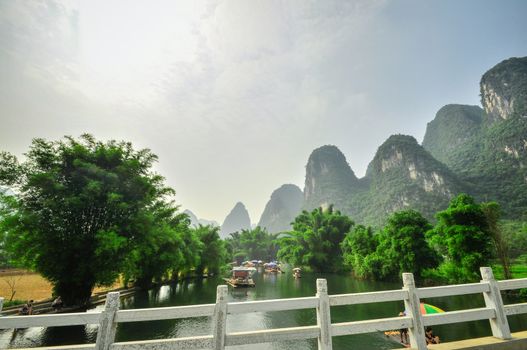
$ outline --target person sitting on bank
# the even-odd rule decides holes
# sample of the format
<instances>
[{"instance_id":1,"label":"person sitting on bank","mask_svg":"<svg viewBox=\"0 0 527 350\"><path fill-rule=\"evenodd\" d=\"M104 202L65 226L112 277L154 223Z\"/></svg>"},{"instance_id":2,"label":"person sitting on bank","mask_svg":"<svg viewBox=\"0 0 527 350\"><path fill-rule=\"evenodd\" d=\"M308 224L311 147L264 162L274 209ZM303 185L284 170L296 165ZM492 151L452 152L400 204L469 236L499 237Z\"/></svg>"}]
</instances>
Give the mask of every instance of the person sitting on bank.
<instances>
[{"instance_id":1,"label":"person sitting on bank","mask_svg":"<svg viewBox=\"0 0 527 350\"><path fill-rule=\"evenodd\" d=\"M434 335L431 327L427 327L425 331L425 336L427 344L439 344L440 342L440 341L439 337Z\"/></svg>"},{"instance_id":2,"label":"person sitting on bank","mask_svg":"<svg viewBox=\"0 0 527 350\"><path fill-rule=\"evenodd\" d=\"M33 308L34 300L29 300L29 302L27 304L29 310L28 311L29 313L27 314L32 315L33 315Z\"/></svg>"},{"instance_id":3,"label":"person sitting on bank","mask_svg":"<svg viewBox=\"0 0 527 350\"><path fill-rule=\"evenodd\" d=\"M29 315L29 308L28 304L24 304L19 310L18 314L21 315Z\"/></svg>"},{"instance_id":4,"label":"person sitting on bank","mask_svg":"<svg viewBox=\"0 0 527 350\"><path fill-rule=\"evenodd\" d=\"M408 344L408 328L403 328L399 331L400 333L401 343L406 344ZM401 311L398 316L400 317L404 317L405 316L405 312Z\"/></svg>"},{"instance_id":5,"label":"person sitting on bank","mask_svg":"<svg viewBox=\"0 0 527 350\"><path fill-rule=\"evenodd\" d=\"M52 303L51 305L52 307L55 311L59 311L63 306L63 302L60 296L58 296Z\"/></svg>"}]
</instances>

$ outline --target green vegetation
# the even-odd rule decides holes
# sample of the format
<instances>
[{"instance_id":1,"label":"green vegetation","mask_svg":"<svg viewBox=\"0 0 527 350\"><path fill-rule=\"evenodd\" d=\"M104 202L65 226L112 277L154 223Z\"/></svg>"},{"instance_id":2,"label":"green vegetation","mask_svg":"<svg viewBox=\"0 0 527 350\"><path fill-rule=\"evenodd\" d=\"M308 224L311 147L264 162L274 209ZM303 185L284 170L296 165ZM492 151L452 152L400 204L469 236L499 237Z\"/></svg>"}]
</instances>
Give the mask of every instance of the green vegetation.
<instances>
[{"instance_id":1,"label":"green vegetation","mask_svg":"<svg viewBox=\"0 0 527 350\"><path fill-rule=\"evenodd\" d=\"M258 226L254 229L250 230L242 230L241 233L237 232L232 233L229 238L226 239L227 250L230 256L240 264L242 262L246 260L255 260L270 261L275 260L278 248L277 245L276 234L270 234L264 229Z\"/></svg>"},{"instance_id":2,"label":"green vegetation","mask_svg":"<svg viewBox=\"0 0 527 350\"><path fill-rule=\"evenodd\" d=\"M357 179L340 151L333 146L325 146L313 151L306 168L305 198L304 209L310 209L331 203L341 211L362 223L379 227L385 224L389 215L395 211L405 209L416 209L433 222L435 213L445 207L451 198L460 193L468 193L479 201L496 201L502 209L504 219L523 220L527 218L527 153L525 134L527 136L527 57L507 59L485 73L481 81L482 104L485 110L478 106L456 105L446 105L438 111L435 119L428 124L422 148L412 136L392 135L380 146L363 179Z\"/></svg>"},{"instance_id":3,"label":"green vegetation","mask_svg":"<svg viewBox=\"0 0 527 350\"><path fill-rule=\"evenodd\" d=\"M354 275L365 278L367 277L372 278L376 277L373 270L375 270L377 261L371 254L376 251L378 244L377 236L374 236L373 229L362 225L356 225L353 229L344 239L341 244L343 255L344 264L353 271Z\"/></svg>"},{"instance_id":4,"label":"green vegetation","mask_svg":"<svg viewBox=\"0 0 527 350\"><path fill-rule=\"evenodd\" d=\"M481 205L477 204L472 197L462 194L452 200L448 208L437 214L438 224L426 234L435 249L443 256L444 260L433 274L433 276L447 281L451 283L462 283L480 280L479 267L488 266L490 261L492 240L487 219Z\"/></svg>"},{"instance_id":5,"label":"green vegetation","mask_svg":"<svg viewBox=\"0 0 527 350\"><path fill-rule=\"evenodd\" d=\"M351 200L359 203L362 207L358 208L357 220L380 226L385 223L388 216L395 211L405 209L415 209L422 213L426 218L431 219L436 212L447 205L452 193L457 193L463 190L463 184L446 166L435 159L425 150L421 147L413 137L405 135L392 135L379 147L373 160L368 167L367 177L370 181L369 190L366 195Z\"/></svg>"},{"instance_id":6,"label":"green vegetation","mask_svg":"<svg viewBox=\"0 0 527 350\"><path fill-rule=\"evenodd\" d=\"M461 171L475 162L474 155L466 151L473 148L473 143L480 137L484 116L484 112L482 108L478 106L451 104L443 107L438 111L434 119L428 123L425 135L423 141L423 148L430 152L436 159L447 165L452 169L456 171Z\"/></svg>"},{"instance_id":7,"label":"green vegetation","mask_svg":"<svg viewBox=\"0 0 527 350\"><path fill-rule=\"evenodd\" d=\"M410 210L393 213L390 217L386 225L375 238L373 243L371 233L362 231L354 232L346 238L343 244L345 260L356 264L358 269L354 269L354 273L360 277L366 277L383 280L399 279L403 272L413 272L416 278L420 279L424 270L436 267L438 262L438 258L435 253L428 245L423 234L432 227L426 219L418 212ZM359 248L360 253L352 251L354 246ZM367 266L360 265L367 264Z\"/></svg>"},{"instance_id":8,"label":"green vegetation","mask_svg":"<svg viewBox=\"0 0 527 350\"><path fill-rule=\"evenodd\" d=\"M201 231L195 232L189 228L188 216L177 212L177 206L169 199L175 191L165 186L163 178L152 172L151 168L157 157L148 150L135 151L130 143L111 141L105 143L95 140L91 135L83 135L79 140L69 137L59 141L34 140L23 164L19 163L15 157L7 153L0 154L0 183L15 190L16 196L2 196L0 228L1 243L12 263L37 271L52 283L54 294L61 295L66 304L87 304L94 286L112 284L121 273L127 280L134 280L138 285L146 287L153 281L169 276L176 277L181 273L187 273L195 268L216 270L223 256L214 236L209 237ZM208 254L202 263L201 254ZM219 256L214 256L214 248Z\"/></svg>"},{"instance_id":9,"label":"green vegetation","mask_svg":"<svg viewBox=\"0 0 527 350\"><path fill-rule=\"evenodd\" d=\"M318 208L311 212L303 211L295 220L293 224L293 231L289 232L289 236L281 238L279 241L280 248L278 252L278 257L282 260L286 261L296 266L304 266L309 267L318 272L331 272L344 270L343 258L340 245L346 235L352 229L354 222L348 217L333 209L333 205L326 209Z\"/></svg>"},{"instance_id":10,"label":"green vegetation","mask_svg":"<svg viewBox=\"0 0 527 350\"><path fill-rule=\"evenodd\" d=\"M470 195L460 194L450 202L450 206L436 214L437 222L434 226L420 213L414 210L406 210L393 213L384 227L375 232L373 228L354 224L352 220L331 207L327 211L320 208L309 213L305 211L295 219L294 230L278 241L280 247L278 254L280 259L296 266L302 266L325 272L334 272L350 270L357 277L378 280L391 280L400 279L403 272L412 272L417 279L426 280L430 283L438 282L457 283L473 282L480 280L479 267L489 266L492 261L499 261L498 275L503 274L504 268L509 266L513 277L526 273L525 262L516 259L511 266L509 262L510 245L506 237L517 236L517 240L527 244L527 232L509 228L519 226L508 223L508 229L504 229L499 220L499 208L495 202L478 204Z\"/></svg>"},{"instance_id":11,"label":"green vegetation","mask_svg":"<svg viewBox=\"0 0 527 350\"><path fill-rule=\"evenodd\" d=\"M345 157L337 147L331 145L327 145L316 149L311 153L306 166L306 176L304 209L311 210L320 206L332 203L339 209L344 208L350 197L351 193L355 193L360 185L354 173L347 162Z\"/></svg>"},{"instance_id":12,"label":"green vegetation","mask_svg":"<svg viewBox=\"0 0 527 350\"><path fill-rule=\"evenodd\" d=\"M506 279L512 278L510 267L510 262L507 243L506 242L502 231L499 224L501 213L499 205L495 202L490 202L488 203L482 203L481 208L485 216L487 222L488 228L494 247L496 257L500 261L503 272Z\"/></svg>"},{"instance_id":13,"label":"green vegetation","mask_svg":"<svg viewBox=\"0 0 527 350\"><path fill-rule=\"evenodd\" d=\"M196 270L197 274L203 274L204 272L218 274L227 260L226 242L220 239L219 233L220 227L208 225L206 226L200 225L193 230L196 236L200 241L202 245L201 258Z\"/></svg>"},{"instance_id":14,"label":"green vegetation","mask_svg":"<svg viewBox=\"0 0 527 350\"><path fill-rule=\"evenodd\" d=\"M513 260L510 266L510 271L512 278L527 278L527 256L521 256L523 257ZM504 273L502 265L498 263L499 264L492 264L492 268L496 279L507 279Z\"/></svg>"},{"instance_id":15,"label":"green vegetation","mask_svg":"<svg viewBox=\"0 0 527 350\"><path fill-rule=\"evenodd\" d=\"M524 144L527 130L527 57L505 60L486 72L482 77L480 86L483 106L488 113L481 112L481 116L478 116L478 108L471 106L449 105L441 109L434 120L429 123L423 143L424 147L456 173L467 184L466 191L481 201L495 200L503 210L504 217L511 219L524 219L527 212L527 166L527 149Z\"/></svg>"},{"instance_id":16,"label":"green vegetation","mask_svg":"<svg viewBox=\"0 0 527 350\"><path fill-rule=\"evenodd\" d=\"M491 86L495 93L509 101L513 102L512 105L513 110L511 114L519 116L527 113L527 57L518 58L514 57L501 62L488 71L482 76L481 83L481 88L482 104L485 105L484 97L485 97L484 85Z\"/></svg>"},{"instance_id":17,"label":"green vegetation","mask_svg":"<svg viewBox=\"0 0 527 350\"><path fill-rule=\"evenodd\" d=\"M6 301L4 301L3 306L4 309L12 306L21 305L25 304L27 301L20 300L16 299L12 300Z\"/></svg>"}]
</instances>

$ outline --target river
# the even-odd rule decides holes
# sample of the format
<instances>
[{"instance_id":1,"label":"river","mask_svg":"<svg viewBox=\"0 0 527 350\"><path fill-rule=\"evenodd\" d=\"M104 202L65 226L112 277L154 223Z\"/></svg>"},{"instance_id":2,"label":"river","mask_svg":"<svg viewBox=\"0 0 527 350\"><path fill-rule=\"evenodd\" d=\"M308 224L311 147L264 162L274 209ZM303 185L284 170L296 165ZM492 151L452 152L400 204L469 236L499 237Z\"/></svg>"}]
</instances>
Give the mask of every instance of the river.
<instances>
[{"instance_id":1,"label":"river","mask_svg":"<svg viewBox=\"0 0 527 350\"><path fill-rule=\"evenodd\" d=\"M314 296L316 292L316 278L327 278L329 295L395 289L401 289L401 283L374 282L357 280L346 275L303 273L302 278L295 280L290 273L277 275L257 273L253 276L257 287L248 289L229 289L229 301L241 301ZM121 309L176 306L209 303L215 303L216 286L223 283L220 278L211 278L203 280L190 281L172 285L166 285L147 291L141 292L121 300ZM95 342L97 325L69 327L35 328L0 333L0 348L11 347L15 348L89 343ZM197 335L206 335L211 333L211 318L201 318L120 324L117 331L116 341L144 340ZM245 331L274 328L310 325L316 324L315 310L295 310L293 311L266 312L232 315L228 315L227 332ZM396 316L403 308L403 302L389 302L384 303L331 307L332 323ZM394 349L402 346L384 337L381 332L361 335L333 337L333 349ZM443 326L434 326L434 332L444 341L458 340L491 335L489 321L477 321ZM482 294L457 297L431 298L424 301L448 311L485 306ZM232 347L228 349L285 349L289 350L304 349L317 349L316 340L283 342ZM527 315L509 317L510 328L513 332L527 329ZM519 302L505 296L505 303ZM101 310L101 306L93 310Z\"/></svg>"}]
</instances>

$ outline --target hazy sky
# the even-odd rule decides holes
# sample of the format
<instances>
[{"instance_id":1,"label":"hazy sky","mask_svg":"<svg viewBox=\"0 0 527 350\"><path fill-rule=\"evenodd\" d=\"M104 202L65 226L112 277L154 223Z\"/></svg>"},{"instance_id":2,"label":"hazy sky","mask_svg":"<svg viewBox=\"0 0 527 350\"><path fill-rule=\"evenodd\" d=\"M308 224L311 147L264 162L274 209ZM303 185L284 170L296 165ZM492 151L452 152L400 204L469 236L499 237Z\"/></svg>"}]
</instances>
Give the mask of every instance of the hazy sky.
<instances>
[{"instance_id":1,"label":"hazy sky","mask_svg":"<svg viewBox=\"0 0 527 350\"><path fill-rule=\"evenodd\" d=\"M303 188L305 165L313 148L332 143L342 150L356 174L362 177L378 146L392 133L411 134L421 142L426 126L441 106L450 103L479 104L479 79L486 70L509 56L527 56L527 1L438 0L356 1L247 1L115 1L111 0L61 1L22 1L0 0L0 149L22 155L34 137L53 139L90 132L100 139L124 139L132 142L136 148L149 147L161 158L156 168L177 191L176 201L201 217L221 222L238 200L246 204L253 222L257 222L272 191L285 183L294 183Z\"/></svg>"}]
</instances>

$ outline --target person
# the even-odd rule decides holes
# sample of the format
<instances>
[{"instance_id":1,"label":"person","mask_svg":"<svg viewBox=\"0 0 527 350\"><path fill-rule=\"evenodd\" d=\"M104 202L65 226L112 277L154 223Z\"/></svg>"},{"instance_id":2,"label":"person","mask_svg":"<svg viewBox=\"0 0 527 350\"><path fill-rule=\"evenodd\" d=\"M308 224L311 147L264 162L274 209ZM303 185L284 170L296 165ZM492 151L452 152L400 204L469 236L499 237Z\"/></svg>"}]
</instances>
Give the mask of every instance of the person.
<instances>
[{"instance_id":1,"label":"person","mask_svg":"<svg viewBox=\"0 0 527 350\"><path fill-rule=\"evenodd\" d=\"M440 342L439 337L434 335L431 327L427 327L425 331L425 336L427 344L439 344Z\"/></svg>"},{"instance_id":2,"label":"person","mask_svg":"<svg viewBox=\"0 0 527 350\"><path fill-rule=\"evenodd\" d=\"M55 311L59 311L63 306L63 301L62 301L60 296L58 296L52 303L51 305L52 307Z\"/></svg>"},{"instance_id":3,"label":"person","mask_svg":"<svg viewBox=\"0 0 527 350\"><path fill-rule=\"evenodd\" d=\"M400 334L401 343L406 344L408 344L408 328L403 328L399 330ZM398 316L400 317L404 317L406 315L405 312L401 311Z\"/></svg>"},{"instance_id":4,"label":"person","mask_svg":"<svg viewBox=\"0 0 527 350\"><path fill-rule=\"evenodd\" d=\"M24 304L19 310L19 315L29 315L29 309L28 304Z\"/></svg>"},{"instance_id":5,"label":"person","mask_svg":"<svg viewBox=\"0 0 527 350\"><path fill-rule=\"evenodd\" d=\"M27 303L28 309L28 314L31 315L33 314L33 308L34 300L29 300L28 305Z\"/></svg>"}]
</instances>

